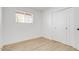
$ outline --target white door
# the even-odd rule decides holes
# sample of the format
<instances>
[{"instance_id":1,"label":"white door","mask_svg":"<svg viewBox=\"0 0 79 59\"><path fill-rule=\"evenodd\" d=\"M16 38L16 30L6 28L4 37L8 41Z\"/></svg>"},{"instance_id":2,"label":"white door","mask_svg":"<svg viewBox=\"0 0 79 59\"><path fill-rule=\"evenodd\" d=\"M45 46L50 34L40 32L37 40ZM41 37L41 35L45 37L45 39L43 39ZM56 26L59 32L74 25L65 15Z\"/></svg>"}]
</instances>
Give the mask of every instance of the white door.
<instances>
[{"instance_id":1,"label":"white door","mask_svg":"<svg viewBox=\"0 0 79 59\"><path fill-rule=\"evenodd\" d=\"M66 43L67 35L66 28L67 30L66 25L66 16L65 11L60 11L62 12L57 12L53 13L53 20L52 18L53 22L53 34L54 32L53 38L58 41Z\"/></svg>"},{"instance_id":2,"label":"white door","mask_svg":"<svg viewBox=\"0 0 79 59\"><path fill-rule=\"evenodd\" d=\"M54 39L55 39L61 42L63 42L69 45L73 45L72 46L74 45L74 25L73 12L73 8L71 8L57 12L53 14L53 29L54 37L53 35Z\"/></svg>"},{"instance_id":3,"label":"white door","mask_svg":"<svg viewBox=\"0 0 79 59\"><path fill-rule=\"evenodd\" d=\"M74 25L74 9L72 8L70 8L66 10L66 18L67 22L66 20L67 26L66 24L67 28L67 44L72 45L70 46L74 46L75 43L74 38L74 30L75 32Z\"/></svg>"}]
</instances>

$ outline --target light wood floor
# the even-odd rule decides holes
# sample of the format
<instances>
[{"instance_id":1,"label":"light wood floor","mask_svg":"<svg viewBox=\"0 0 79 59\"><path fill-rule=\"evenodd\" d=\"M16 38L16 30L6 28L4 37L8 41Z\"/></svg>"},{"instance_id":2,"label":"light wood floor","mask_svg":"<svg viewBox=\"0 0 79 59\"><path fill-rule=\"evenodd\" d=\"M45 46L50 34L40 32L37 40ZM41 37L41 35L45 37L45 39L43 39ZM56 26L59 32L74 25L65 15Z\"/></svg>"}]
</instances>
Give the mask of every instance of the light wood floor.
<instances>
[{"instance_id":1,"label":"light wood floor","mask_svg":"<svg viewBox=\"0 0 79 59\"><path fill-rule=\"evenodd\" d=\"M13 44L7 45L6 45L1 49L4 51L78 51L76 49L72 47L61 43L53 40L51 40L44 38L37 38L39 39L34 39L21 42Z\"/></svg>"}]
</instances>

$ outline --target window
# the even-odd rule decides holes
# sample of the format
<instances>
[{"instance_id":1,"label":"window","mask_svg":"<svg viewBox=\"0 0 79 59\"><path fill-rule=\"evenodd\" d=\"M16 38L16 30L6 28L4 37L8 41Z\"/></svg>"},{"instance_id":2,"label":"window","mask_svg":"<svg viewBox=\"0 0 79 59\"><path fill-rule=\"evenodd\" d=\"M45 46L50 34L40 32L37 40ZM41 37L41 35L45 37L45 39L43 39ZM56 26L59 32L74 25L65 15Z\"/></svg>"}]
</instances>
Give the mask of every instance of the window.
<instances>
[{"instance_id":1,"label":"window","mask_svg":"<svg viewBox=\"0 0 79 59\"><path fill-rule=\"evenodd\" d=\"M16 22L19 23L33 23L33 14L29 12L16 12Z\"/></svg>"}]
</instances>

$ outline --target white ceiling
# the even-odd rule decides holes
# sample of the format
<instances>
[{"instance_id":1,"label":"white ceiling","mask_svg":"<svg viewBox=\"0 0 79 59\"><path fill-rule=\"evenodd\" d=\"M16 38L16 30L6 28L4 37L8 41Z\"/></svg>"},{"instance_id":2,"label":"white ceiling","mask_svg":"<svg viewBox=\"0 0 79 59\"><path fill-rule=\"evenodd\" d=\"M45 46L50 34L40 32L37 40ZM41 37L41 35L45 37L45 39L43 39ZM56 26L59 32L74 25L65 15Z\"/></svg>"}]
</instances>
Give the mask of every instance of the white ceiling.
<instances>
[{"instance_id":1,"label":"white ceiling","mask_svg":"<svg viewBox=\"0 0 79 59\"><path fill-rule=\"evenodd\" d=\"M34 9L42 11L46 10L52 7L31 7Z\"/></svg>"},{"instance_id":2,"label":"white ceiling","mask_svg":"<svg viewBox=\"0 0 79 59\"><path fill-rule=\"evenodd\" d=\"M32 7L32 8L37 10L44 11L52 8L54 11L60 10L66 8L71 8L69 7Z\"/></svg>"}]
</instances>

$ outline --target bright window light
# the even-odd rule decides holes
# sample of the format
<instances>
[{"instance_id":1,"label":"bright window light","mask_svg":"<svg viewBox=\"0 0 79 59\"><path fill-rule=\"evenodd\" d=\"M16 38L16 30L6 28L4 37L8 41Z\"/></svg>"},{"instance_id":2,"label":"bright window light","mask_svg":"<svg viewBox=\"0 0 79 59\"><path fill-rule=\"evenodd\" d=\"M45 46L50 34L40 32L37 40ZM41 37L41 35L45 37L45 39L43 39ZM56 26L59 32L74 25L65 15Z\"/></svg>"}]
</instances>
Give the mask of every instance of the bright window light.
<instances>
[{"instance_id":1,"label":"bright window light","mask_svg":"<svg viewBox=\"0 0 79 59\"><path fill-rule=\"evenodd\" d=\"M16 12L16 22L19 23L33 23L33 14L29 12Z\"/></svg>"}]
</instances>

